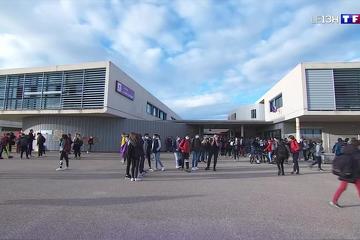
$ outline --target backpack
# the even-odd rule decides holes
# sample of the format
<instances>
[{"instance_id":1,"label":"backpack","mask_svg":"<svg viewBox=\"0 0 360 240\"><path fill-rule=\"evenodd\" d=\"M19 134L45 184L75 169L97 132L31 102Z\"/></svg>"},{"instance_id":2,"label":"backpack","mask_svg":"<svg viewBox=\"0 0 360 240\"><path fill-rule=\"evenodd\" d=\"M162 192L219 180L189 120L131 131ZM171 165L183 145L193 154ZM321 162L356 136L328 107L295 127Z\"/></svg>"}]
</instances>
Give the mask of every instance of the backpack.
<instances>
[{"instance_id":1,"label":"backpack","mask_svg":"<svg viewBox=\"0 0 360 240\"><path fill-rule=\"evenodd\" d=\"M300 149L299 145L296 140L292 140L294 141L291 141L290 146L290 151L293 153L295 153L299 151Z\"/></svg>"},{"instance_id":2,"label":"backpack","mask_svg":"<svg viewBox=\"0 0 360 240\"><path fill-rule=\"evenodd\" d=\"M350 178L352 175L352 156L347 154L342 154L344 155L337 156L335 157L333 162L332 165L332 173L343 178Z\"/></svg>"}]
</instances>

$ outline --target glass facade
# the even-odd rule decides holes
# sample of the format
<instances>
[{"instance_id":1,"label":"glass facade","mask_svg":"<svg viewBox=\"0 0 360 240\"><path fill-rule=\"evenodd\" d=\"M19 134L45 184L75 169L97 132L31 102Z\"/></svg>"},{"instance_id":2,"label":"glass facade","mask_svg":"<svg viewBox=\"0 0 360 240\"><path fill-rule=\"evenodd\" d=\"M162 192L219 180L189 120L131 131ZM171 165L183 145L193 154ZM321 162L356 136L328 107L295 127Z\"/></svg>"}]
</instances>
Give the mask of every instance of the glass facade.
<instances>
[{"instance_id":1,"label":"glass facade","mask_svg":"<svg viewBox=\"0 0 360 240\"><path fill-rule=\"evenodd\" d=\"M87 69L68 71L62 71L18 74L12 75L0 75L0 110L43 110L50 109L86 109L103 108L104 102L105 80L106 68L97 68L95 69Z\"/></svg>"}]
</instances>

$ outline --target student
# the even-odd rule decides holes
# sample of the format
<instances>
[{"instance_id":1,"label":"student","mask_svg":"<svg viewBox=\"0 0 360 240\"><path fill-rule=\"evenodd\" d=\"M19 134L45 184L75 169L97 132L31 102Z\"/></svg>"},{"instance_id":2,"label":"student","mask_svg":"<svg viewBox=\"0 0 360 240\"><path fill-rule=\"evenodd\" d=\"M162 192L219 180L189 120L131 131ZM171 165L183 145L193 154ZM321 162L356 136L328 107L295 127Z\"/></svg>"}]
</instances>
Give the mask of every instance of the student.
<instances>
[{"instance_id":1,"label":"student","mask_svg":"<svg viewBox=\"0 0 360 240\"><path fill-rule=\"evenodd\" d=\"M22 133L19 140L20 152L20 157L22 160L24 152L26 155L26 159L29 159L28 152L28 138L26 134Z\"/></svg>"},{"instance_id":2,"label":"student","mask_svg":"<svg viewBox=\"0 0 360 240\"><path fill-rule=\"evenodd\" d=\"M131 162L131 181L138 181L142 180L138 177L139 164L140 160L140 156L142 147L140 142L140 138L138 134L134 133L130 133L129 135L128 146L126 154L126 159Z\"/></svg>"},{"instance_id":3,"label":"student","mask_svg":"<svg viewBox=\"0 0 360 240\"><path fill-rule=\"evenodd\" d=\"M39 157L43 156L44 150L44 144L46 140L44 136L39 132L38 134L37 132L37 139L38 153L38 157Z\"/></svg>"},{"instance_id":4,"label":"student","mask_svg":"<svg viewBox=\"0 0 360 240\"><path fill-rule=\"evenodd\" d=\"M179 146L180 150L181 150L182 158L182 169L184 169L184 163L186 166L186 170L189 171L189 166L190 148L190 140L189 136L186 136L185 139L182 140Z\"/></svg>"},{"instance_id":5,"label":"student","mask_svg":"<svg viewBox=\"0 0 360 240\"><path fill-rule=\"evenodd\" d=\"M30 131L28 135L28 154L31 158L32 155L33 147L33 142L35 139L33 132L33 129L30 129Z\"/></svg>"},{"instance_id":6,"label":"student","mask_svg":"<svg viewBox=\"0 0 360 240\"><path fill-rule=\"evenodd\" d=\"M328 203L332 206L338 208L342 208L338 203L339 198L342 194L347 188L348 183L353 183L357 190L360 199L360 149L359 151L360 143L357 139L352 139L351 144L347 144L344 149L343 154L335 158L333 164L333 173L339 176L340 184L337 190L333 196L333 200Z\"/></svg>"},{"instance_id":7,"label":"student","mask_svg":"<svg viewBox=\"0 0 360 240\"><path fill-rule=\"evenodd\" d=\"M10 135L9 133L4 133L3 137L0 140L0 159L3 159L2 154L4 151L5 153L6 154L8 158L12 158L12 157L9 151Z\"/></svg>"},{"instance_id":8,"label":"student","mask_svg":"<svg viewBox=\"0 0 360 240\"><path fill-rule=\"evenodd\" d=\"M68 135L64 134L63 134L61 139L60 140L60 159L59 166L56 170L56 171L60 171L64 170L69 169L69 158L68 154L70 153L71 149L71 142L73 142L69 139ZM64 169L63 164L63 159L65 159L66 163L66 167Z\"/></svg>"},{"instance_id":9,"label":"student","mask_svg":"<svg viewBox=\"0 0 360 240\"><path fill-rule=\"evenodd\" d=\"M165 169L160 159L161 142L160 137L158 134L154 134L153 138L152 147L152 151L154 155L156 167L156 170L160 170L158 169L158 165L160 165L162 171L165 171Z\"/></svg>"},{"instance_id":10,"label":"student","mask_svg":"<svg viewBox=\"0 0 360 240\"><path fill-rule=\"evenodd\" d=\"M148 162L149 167L149 171L152 172L153 172L152 166L151 163L152 144L152 142L151 138L148 133L145 133L144 138L144 144L145 156Z\"/></svg>"},{"instance_id":11,"label":"student","mask_svg":"<svg viewBox=\"0 0 360 240\"><path fill-rule=\"evenodd\" d=\"M277 167L278 167L278 176L283 175L285 175L284 170L284 163L285 159L288 159L290 154L286 146L285 142L281 139L282 140L278 141L276 150L275 151ZM276 139L275 141L277 141Z\"/></svg>"},{"instance_id":12,"label":"student","mask_svg":"<svg viewBox=\"0 0 360 240\"><path fill-rule=\"evenodd\" d=\"M219 149L220 149L219 145L220 145L217 134L216 136L215 134L214 137L215 138L211 138L209 144L209 154L208 158L207 167L206 166L205 170L209 170L210 169L211 161L212 157L214 157L213 171L216 171L216 166L219 153Z\"/></svg>"},{"instance_id":13,"label":"student","mask_svg":"<svg viewBox=\"0 0 360 240\"><path fill-rule=\"evenodd\" d=\"M88 154L92 151L92 147L94 144L94 140L93 136L90 136L87 143L88 143L88 147L87 154Z\"/></svg>"},{"instance_id":14,"label":"student","mask_svg":"<svg viewBox=\"0 0 360 240\"><path fill-rule=\"evenodd\" d=\"M81 135L78 133L77 133L74 139L73 149L75 157L76 160L76 158L80 159L81 157L81 148L83 144L83 142L81 138Z\"/></svg>"},{"instance_id":15,"label":"student","mask_svg":"<svg viewBox=\"0 0 360 240\"><path fill-rule=\"evenodd\" d=\"M292 153L293 161L293 172L292 170L291 174L297 173L295 174L300 174L299 170L299 166L298 162L300 149L299 145L297 141L293 135L290 135L289 138L289 142L290 152Z\"/></svg>"},{"instance_id":16,"label":"student","mask_svg":"<svg viewBox=\"0 0 360 240\"><path fill-rule=\"evenodd\" d=\"M191 144L191 150L193 154L192 161L192 171L194 171L198 170L198 162L200 158L201 145L201 141L199 135L196 135Z\"/></svg>"},{"instance_id":17,"label":"student","mask_svg":"<svg viewBox=\"0 0 360 240\"><path fill-rule=\"evenodd\" d=\"M322 161L322 157L324 150L323 146L322 145L322 141L320 140L318 140L315 147L315 161L310 165L311 169L314 165L318 164L318 170L320 171L324 171L321 167Z\"/></svg>"},{"instance_id":18,"label":"student","mask_svg":"<svg viewBox=\"0 0 360 240\"><path fill-rule=\"evenodd\" d=\"M182 165L181 162L182 155L181 152L181 148L180 150L179 146L182 140L180 137L177 137L175 143L174 147L174 151L175 161L176 169L180 169Z\"/></svg>"}]
</instances>

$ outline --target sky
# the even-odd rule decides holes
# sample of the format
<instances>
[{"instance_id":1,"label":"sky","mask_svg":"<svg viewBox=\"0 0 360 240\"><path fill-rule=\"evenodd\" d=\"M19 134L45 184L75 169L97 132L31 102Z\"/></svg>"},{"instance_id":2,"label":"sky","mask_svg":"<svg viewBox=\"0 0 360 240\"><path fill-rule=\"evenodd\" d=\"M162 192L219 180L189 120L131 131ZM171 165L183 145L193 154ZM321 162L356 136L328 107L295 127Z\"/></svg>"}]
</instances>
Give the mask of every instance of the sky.
<instances>
[{"instance_id":1,"label":"sky","mask_svg":"<svg viewBox=\"0 0 360 240\"><path fill-rule=\"evenodd\" d=\"M312 24L312 18L321 15L333 15L338 16L343 13L360 13L360 0L264 0L260 1L250 0L92 0L0 0L0 68L32 67L109 60L113 62L151 93L170 107L184 119L226 119L229 112L242 104L253 103L259 98L289 71L301 62L360 61L360 25L322 24Z\"/></svg>"}]
</instances>

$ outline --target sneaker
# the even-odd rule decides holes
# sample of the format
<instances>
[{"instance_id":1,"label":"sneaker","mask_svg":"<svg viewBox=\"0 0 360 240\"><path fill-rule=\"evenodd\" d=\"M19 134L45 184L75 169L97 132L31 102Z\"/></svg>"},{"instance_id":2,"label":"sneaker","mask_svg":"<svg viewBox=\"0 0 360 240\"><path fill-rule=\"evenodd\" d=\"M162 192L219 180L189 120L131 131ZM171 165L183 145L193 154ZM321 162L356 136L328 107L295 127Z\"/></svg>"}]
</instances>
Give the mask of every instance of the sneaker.
<instances>
[{"instance_id":1,"label":"sneaker","mask_svg":"<svg viewBox=\"0 0 360 240\"><path fill-rule=\"evenodd\" d=\"M150 172L154 172L154 171L151 167L149 170Z\"/></svg>"},{"instance_id":2,"label":"sneaker","mask_svg":"<svg viewBox=\"0 0 360 240\"><path fill-rule=\"evenodd\" d=\"M322 169L319 169L320 172L324 172L326 170Z\"/></svg>"},{"instance_id":3,"label":"sneaker","mask_svg":"<svg viewBox=\"0 0 360 240\"><path fill-rule=\"evenodd\" d=\"M197 167L195 167L195 170L199 170L199 168Z\"/></svg>"},{"instance_id":4,"label":"sneaker","mask_svg":"<svg viewBox=\"0 0 360 240\"><path fill-rule=\"evenodd\" d=\"M131 178L128 174L127 176L126 174L125 179L131 179Z\"/></svg>"},{"instance_id":5,"label":"sneaker","mask_svg":"<svg viewBox=\"0 0 360 240\"><path fill-rule=\"evenodd\" d=\"M131 181L135 181L135 179L133 178L131 178Z\"/></svg>"},{"instance_id":6,"label":"sneaker","mask_svg":"<svg viewBox=\"0 0 360 240\"><path fill-rule=\"evenodd\" d=\"M205 170L209 170L209 167L206 167Z\"/></svg>"},{"instance_id":7,"label":"sneaker","mask_svg":"<svg viewBox=\"0 0 360 240\"><path fill-rule=\"evenodd\" d=\"M196 171L196 168L194 167L191 168L192 171Z\"/></svg>"},{"instance_id":8,"label":"sneaker","mask_svg":"<svg viewBox=\"0 0 360 240\"><path fill-rule=\"evenodd\" d=\"M135 181L142 181L142 179L140 178L135 178Z\"/></svg>"},{"instance_id":9,"label":"sneaker","mask_svg":"<svg viewBox=\"0 0 360 240\"><path fill-rule=\"evenodd\" d=\"M165 168L163 167L162 166L161 171L165 171Z\"/></svg>"},{"instance_id":10,"label":"sneaker","mask_svg":"<svg viewBox=\"0 0 360 240\"><path fill-rule=\"evenodd\" d=\"M56 169L56 171L60 171L64 170L64 169L60 167Z\"/></svg>"},{"instance_id":11,"label":"sneaker","mask_svg":"<svg viewBox=\"0 0 360 240\"><path fill-rule=\"evenodd\" d=\"M340 209L342 207L337 203L335 203L331 201L329 203L330 206Z\"/></svg>"},{"instance_id":12,"label":"sneaker","mask_svg":"<svg viewBox=\"0 0 360 240\"><path fill-rule=\"evenodd\" d=\"M65 167L64 170L70 170L70 167Z\"/></svg>"}]
</instances>

